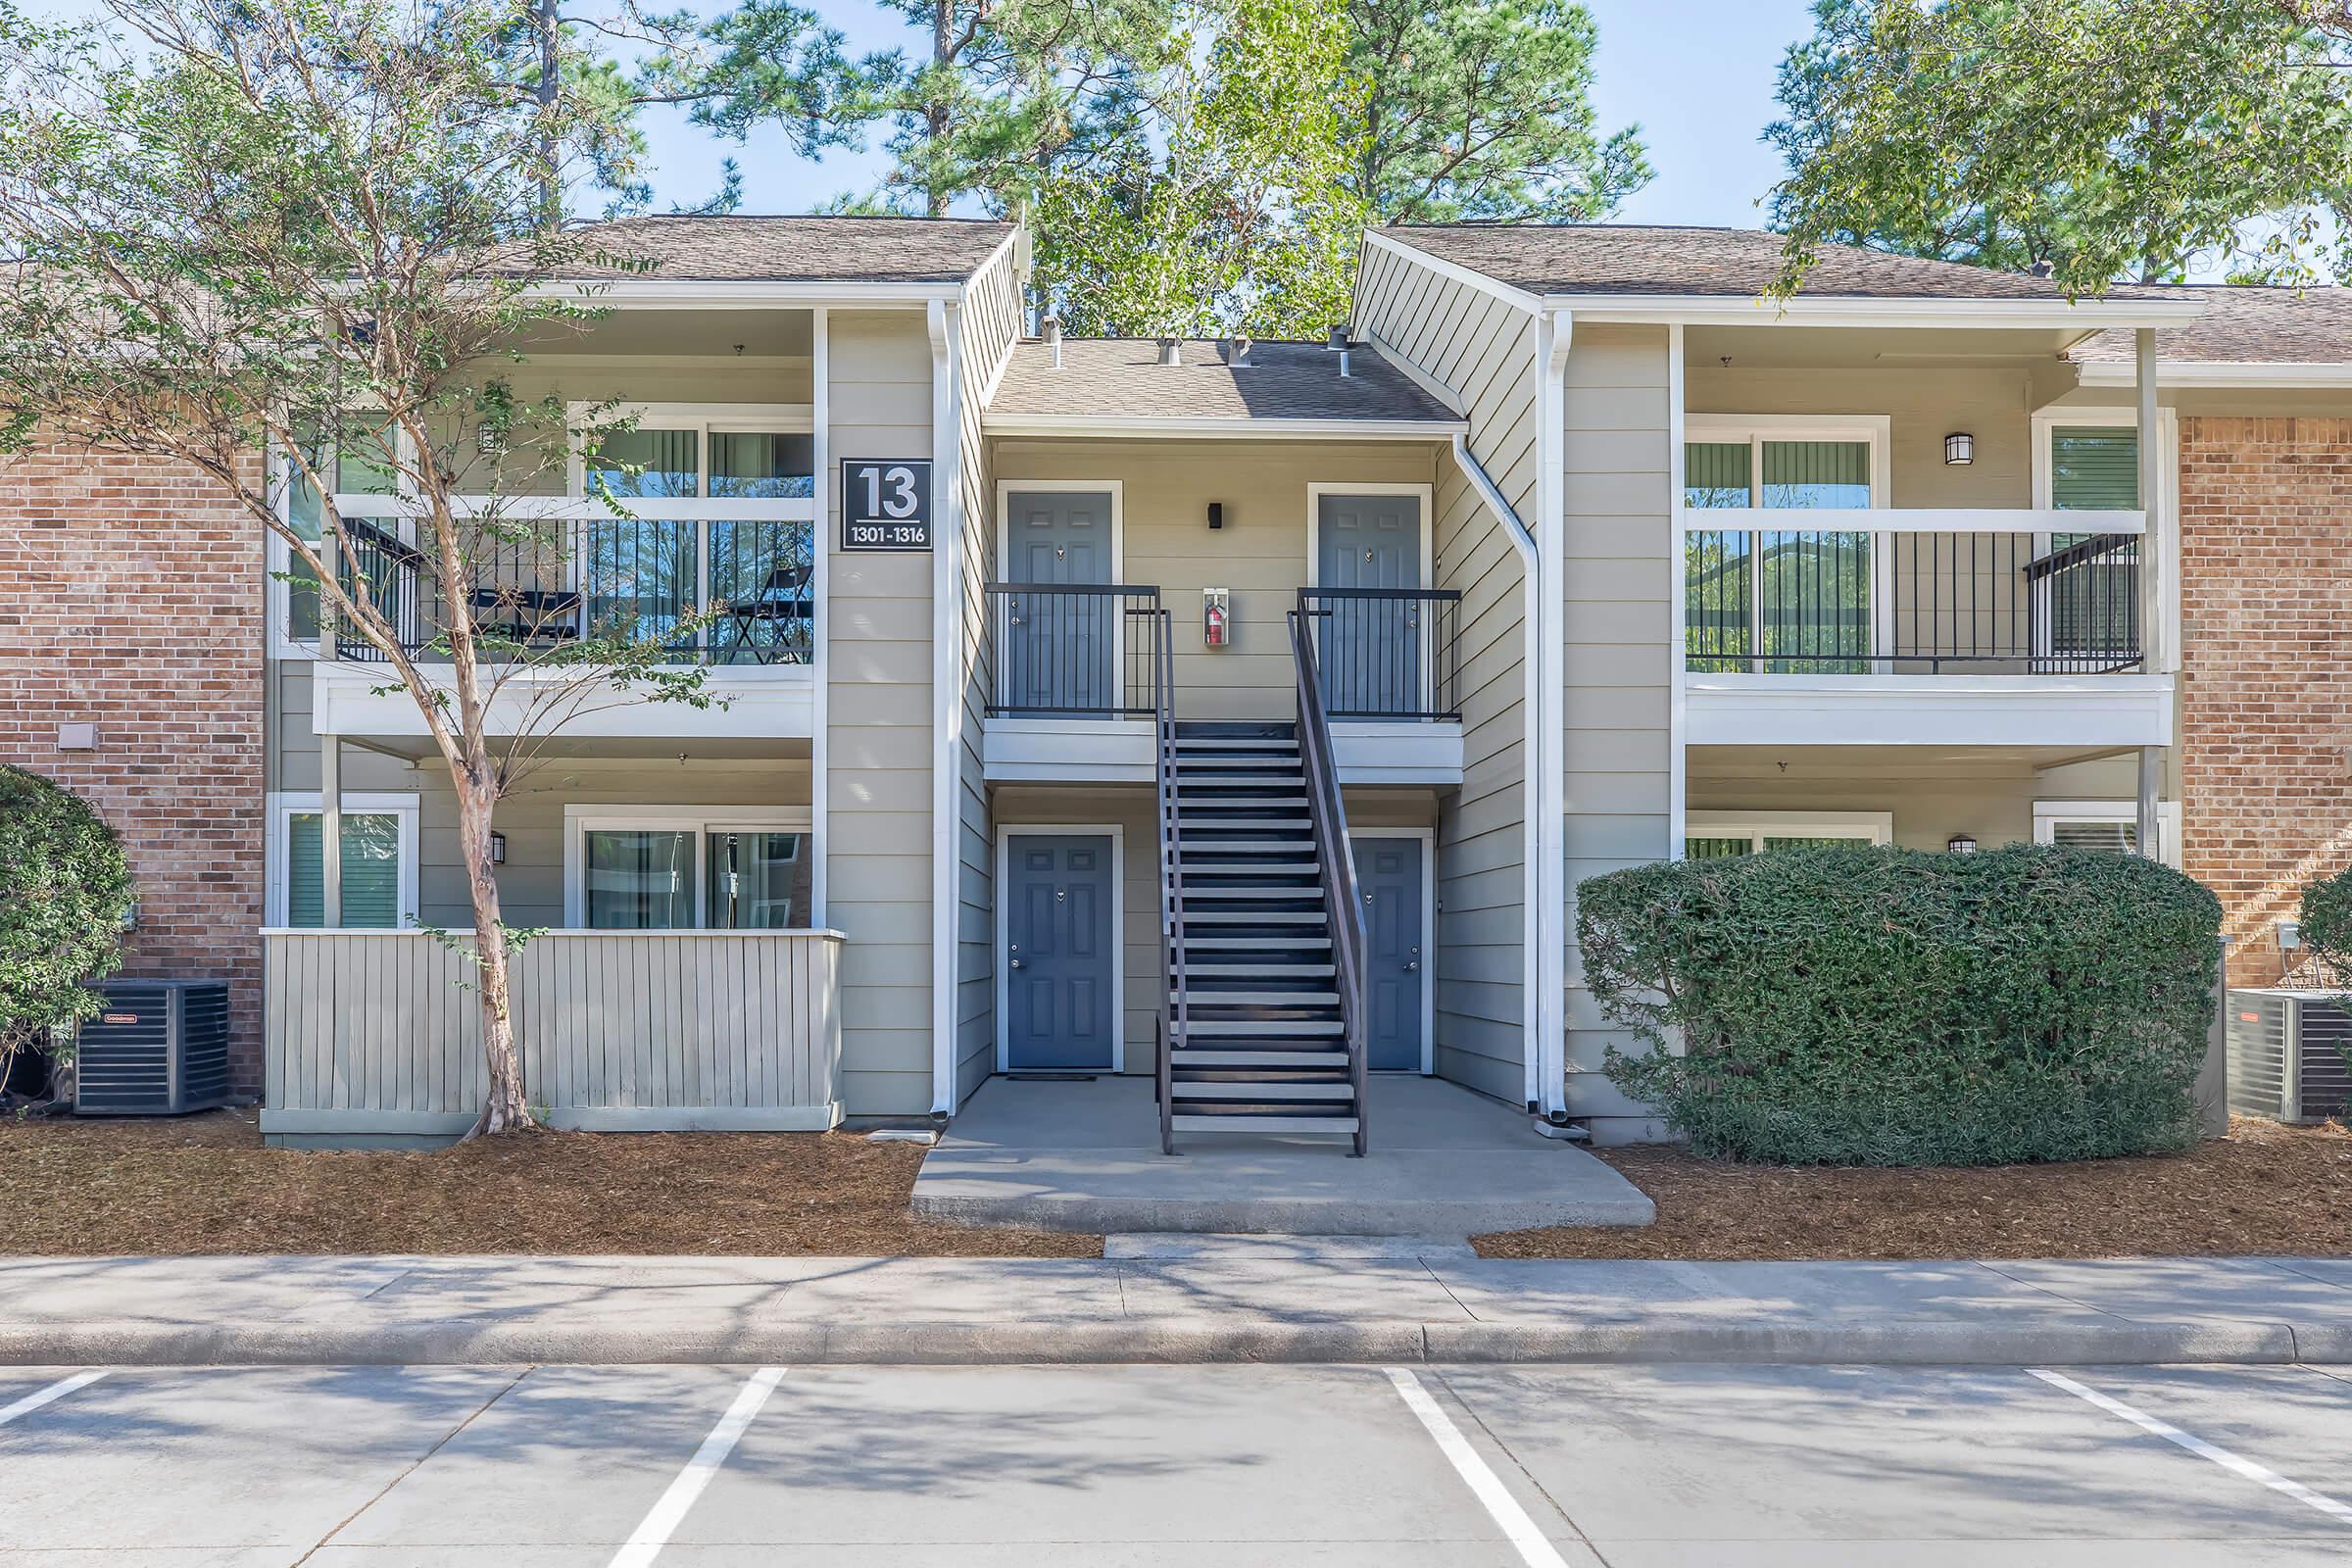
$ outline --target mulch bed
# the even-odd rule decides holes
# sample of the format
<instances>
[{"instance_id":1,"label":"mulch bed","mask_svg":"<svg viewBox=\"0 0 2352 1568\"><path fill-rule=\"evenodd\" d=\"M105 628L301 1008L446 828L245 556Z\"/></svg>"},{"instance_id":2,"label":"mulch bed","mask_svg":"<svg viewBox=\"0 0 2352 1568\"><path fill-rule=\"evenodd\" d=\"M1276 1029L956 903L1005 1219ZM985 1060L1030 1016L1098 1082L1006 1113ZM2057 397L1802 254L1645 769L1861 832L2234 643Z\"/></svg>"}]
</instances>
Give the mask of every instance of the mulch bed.
<instances>
[{"instance_id":1,"label":"mulch bed","mask_svg":"<svg viewBox=\"0 0 2352 1568\"><path fill-rule=\"evenodd\" d=\"M923 1150L843 1134L529 1134L428 1152L307 1152L265 1147L252 1110L155 1120L12 1122L0 1125L0 1188L9 1205L0 1225L0 1254L302 1253L307 1252L1096 1256L1099 1237L959 1227L915 1221L906 1207Z\"/></svg>"},{"instance_id":2,"label":"mulch bed","mask_svg":"<svg viewBox=\"0 0 2352 1568\"><path fill-rule=\"evenodd\" d=\"M1482 1256L1685 1259L1885 1259L2079 1257L2107 1255L2352 1253L2352 1132L2337 1124L2302 1129L2240 1117L2227 1139L2210 1141L2183 1154L2037 1165L1915 1170L1754 1167L1700 1159L1680 1149L1657 1147L1601 1151L1601 1156L1656 1201L1658 1223L1643 1229L1551 1228L1475 1237Z\"/></svg>"}]
</instances>

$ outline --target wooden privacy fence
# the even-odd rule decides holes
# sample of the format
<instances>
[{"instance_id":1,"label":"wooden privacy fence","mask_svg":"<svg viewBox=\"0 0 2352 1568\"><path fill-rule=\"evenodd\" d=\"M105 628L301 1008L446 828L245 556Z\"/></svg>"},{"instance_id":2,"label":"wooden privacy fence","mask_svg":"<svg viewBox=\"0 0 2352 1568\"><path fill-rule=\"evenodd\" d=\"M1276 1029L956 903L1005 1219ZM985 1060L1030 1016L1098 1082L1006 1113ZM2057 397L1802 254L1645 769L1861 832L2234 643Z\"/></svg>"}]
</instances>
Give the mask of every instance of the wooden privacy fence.
<instances>
[{"instance_id":1,"label":"wooden privacy fence","mask_svg":"<svg viewBox=\"0 0 2352 1568\"><path fill-rule=\"evenodd\" d=\"M514 1018L528 1097L554 1126L590 1130L825 1130L840 1119L839 932L564 931L536 934L511 960ZM447 1138L466 1132L479 1112L487 1088L469 956L427 932L307 930L265 931L266 1134L274 1140L309 1142Z\"/></svg>"}]
</instances>

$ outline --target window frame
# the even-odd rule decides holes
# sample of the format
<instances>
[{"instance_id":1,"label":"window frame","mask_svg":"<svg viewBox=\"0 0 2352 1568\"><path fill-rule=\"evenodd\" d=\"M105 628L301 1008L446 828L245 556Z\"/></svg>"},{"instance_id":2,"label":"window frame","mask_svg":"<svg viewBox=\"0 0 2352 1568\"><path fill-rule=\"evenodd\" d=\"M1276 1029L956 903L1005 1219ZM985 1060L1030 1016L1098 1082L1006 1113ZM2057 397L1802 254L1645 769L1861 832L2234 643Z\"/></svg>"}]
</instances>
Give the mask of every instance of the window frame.
<instances>
[{"instance_id":1,"label":"window frame","mask_svg":"<svg viewBox=\"0 0 2352 1568\"><path fill-rule=\"evenodd\" d=\"M1799 509L1769 509L1762 506L1763 447L1770 442L1866 442L1870 455L1870 512L1888 511L1890 504L1891 415L1742 414L1685 413L1682 438L1685 448L1696 444L1729 444L1743 439L1749 448L1749 510L1740 515L1750 518L1763 512ZM1874 648L1890 648L1893 640L1893 553L1887 533L1863 530L1870 541L1870 621ZM1678 531L1678 547L1687 553L1687 536L1690 531L1807 532L1820 530L1702 527L1694 519L1738 509L1694 509L1687 505L1687 484L1673 496L1674 510L1684 525ZM1749 626L1762 626L1762 576L1753 543L1749 547ZM1873 673L1886 673L1893 667L1884 660L1865 659ZM1690 658L1687 643L1676 655L1684 667Z\"/></svg>"},{"instance_id":2,"label":"window frame","mask_svg":"<svg viewBox=\"0 0 2352 1568\"><path fill-rule=\"evenodd\" d=\"M346 815L394 815L397 819L397 911L401 923L393 927L294 927L289 924L291 819L296 814L323 814L324 797L321 791L270 792L266 801L265 886L265 928L308 932L346 929L364 931L412 929L420 924L418 833L421 798L414 792L342 792L339 808Z\"/></svg>"},{"instance_id":3,"label":"window frame","mask_svg":"<svg viewBox=\"0 0 2352 1568\"><path fill-rule=\"evenodd\" d=\"M2147 530L2142 536L2142 558L2153 556L2158 573L2158 614L2161 646L2156 667L2169 674L2180 670L2180 615L2178 509L2179 471L2179 422L2175 408L2158 408L2158 492L2154 509L2139 497ZM2136 409L2111 406L2049 406L2032 413L2032 504L2037 512L2054 511L2053 434L2057 427L2137 427ZM2047 555L2053 534L2046 529L2034 533L2034 555ZM2146 540L2154 534L2156 547L2150 552Z\"/></svg>"},{"instance_id":4,"label":"window frame","mask_svg":"<svg viewBox=\"0 0 2352 1568\"><path fill-rule=\"evenodd\" d=\"M586 837L592 831L691 831L695 834L693 908L696 923L690 926L655 927L632 933L619 928L595 928L607 934L646 934L685 932L753 935L818 929L806 924L785 928L736 928L708 926L708 838L710 828L800 834L806 841L802 853L811 858L811 877L819 850L814 841L813 814L810 806L565 805L564 811L564 884L565 928L577 931L589 931L586 909ZM803 910L806 919L814 911Z\"/></svg>"},{"instance_id":5,"label":"window frame","mask_svg":"<svg viewBox=\"0 0 2352 1568\"><path fill-rule=\"evenodd\" d=\"M1892 844L1893 816L1891 811L1842 810L1838 811L1751 809L1718 810L1686 810L1683 837L1674 845L1674 859L1685 859L1687 840L1697 838L1748 838L1752 855L1764 853L1767 838L1827 838L1849 839L1881 847Z\"/></svg>"},{"instance_id":6,"label":"window frame","mask_svg":"<svg viewBox=\"0 0 2352 1568\"><path fill-rule=\"evenodd\" d=\"M2034 843L2044 846L2054 845L2056 827L2063 822L2119 823L2136 825L2137 806L2136 800L2103 798L2095 799L2036 799L2033 804ZM2157 810L2158 860L2180 870L2182 827L2181 802L2159 801Z\"/></svg>"},{"instance_id":7,"label":"window frame","mask_svg":"<svg viewBox=\"0 0 2352 1568\"><path fill-rule=\"evenodd\" d=\"M297 638L292 634L290 585L285 579L291 570L291 550L283 536L271 530L266 537L266 596L271 655L281 659L326 659L336 657L323 647L321 638ZM270 442L265 450L265 487L280 523L290 531L294 474L282 443ZM414 546L416 525L413 518L372 519ZM416 462L415 442L404 428L397 432L397 446L403 465ZM345 420L380 412L373 404L347 405L340 414ZM324 470L339 477L341 454L330 442ZM335 491L328 498L340 513L344 497L362 493ZM394 477L405 486L388 494L407 495L405 472Z\"/></svg>"}]
</instances>

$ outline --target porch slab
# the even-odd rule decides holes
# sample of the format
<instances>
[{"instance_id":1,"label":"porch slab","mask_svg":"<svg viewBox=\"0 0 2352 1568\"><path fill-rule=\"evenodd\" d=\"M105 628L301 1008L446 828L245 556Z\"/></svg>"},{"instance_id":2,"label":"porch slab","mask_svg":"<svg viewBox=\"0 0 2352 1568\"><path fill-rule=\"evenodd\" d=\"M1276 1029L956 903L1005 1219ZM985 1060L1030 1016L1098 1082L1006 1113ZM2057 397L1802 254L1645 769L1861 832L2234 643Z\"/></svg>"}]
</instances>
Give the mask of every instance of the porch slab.
<instances>
[{"instance_id":1,"label":"porch slab","mask_svg":"<svg viewBox=\"0 0 2352 1568\"><path fill-rule=\"evenodd\" d=\"M978 1090L928 1155L912 1188L911 1208L919 1215L957 1223L1112 1234L1174 1232L1374 1237L1442 1237L1555 1225L1646 1225L1655 1218L1652 1201L1610 1167L1581 1149L1538 1135L1524 1114L1446 1082L1420 1078L1375 1078L1369 1086L1370 1153L1354 1159L1346 1139L1297 1135L1184 1134L1175 1156L1161 1154L1151 1080L1106 1077L1081 1082L992 1079Z\"/></svg>"}]
</instances>

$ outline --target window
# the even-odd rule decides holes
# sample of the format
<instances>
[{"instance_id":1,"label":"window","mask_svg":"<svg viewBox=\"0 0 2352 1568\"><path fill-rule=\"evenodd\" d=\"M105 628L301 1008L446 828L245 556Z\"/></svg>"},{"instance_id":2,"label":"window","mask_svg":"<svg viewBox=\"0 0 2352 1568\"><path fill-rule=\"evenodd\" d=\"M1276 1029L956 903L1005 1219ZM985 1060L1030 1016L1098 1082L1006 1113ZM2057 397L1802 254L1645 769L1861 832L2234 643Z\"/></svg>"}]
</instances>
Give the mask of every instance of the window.
<instances>
[{"instance_id":1,"label":"window","mask_svg":"<svg viewBox=\"0 0 2352 1568\"><path fill-rule=\"evenodd\" d=\"M2131 800L2083 800L2080 801L2036 801L2034 806L2034 841L2039 844L2128 853L2137 851L2137 802ZM2158 858L2178 869L2180 858L2180 809L2179 802L2159 802L2157 819Z\"/></svg>"},{"instance_id":2,"label":"window","mask_svg":"<svg viewBox=\"0 0 2352 1568\"><path fill-rule=\"evenodd\" d=\"M1868 671L1874 641L1876 555L1871 534L1858 531L1713 529L1700 527L1685 531L1686 667L1702 672L1808 673ZM1692 416L1685 452L1684 508L1692 510L1870 510L1883 505L1886 429L1843 419Z\"/></svg>"},{"instance_id":3,"label":"window","mask_svg":"<svg viewBox=\"0 0 2352 1568\"><path fill-rule=\"evenodd\" d=\"M806 808L567 808L567 923L577 928L615 930L781 930L807 926L813 857Z\"/></svg>"},{"instance_id":4,"label":"window","mask_svg":"<svg viewBox=\"0 0 2352 1568\"><path fill-rule=\"evenodd\" d=\"M340 827L341 927L356 929L403 929L417 923L416 796L410 794L345 793ZM280 927L318 928L325 926L324 819L320 795L312 792L272 794L270 803L266 923Z\"/></svg>"},{"instance_id":5,"label":"window","mask_svg":"<svg viewBox=\"0 0 2352 1568\"><path fill-rule=\"evenodd\" d=\"M727 607L727 612L700 633L677 638L680 653L707 648L710 662L724 663L807 663L811 650L813 549L811 525L802 519L681 519L628 518L587 522L581 549L581 582L588 624L608 635L664 638L706 605ZM604 434L581 460L576 486L581 495L716 500L808 499L814 495L814 442L804 418L692 418L651 410L636 428Z\"/></svg>"},{"instance_id":6,"label":"window","mask_svg":"<svg viewBox=\"0 0 2352 1568\"><path fill-rule=\"evenodd\" d=\"M1693 811L1687 812L1684 858L1690 859L1737 858L1780 849L1855 842L1882 846L1891 842L1891 812Z\"/></svg>"},{"instance_id":7,"label":"window","mask_svg":"<svg viewBox=\"0 0 2352 1568\"><path fill-rule=\"evenodd\" d=\"M400 478L390 456L407 448L398 433L375 416L356 412L340 422L320 416L303 447L303 462L314 472L331 476L338 495L394 495ZM316 581L295 577L293 554L281 539L270 541L274 622L289 640L315 643L320 631L320 597ZM346 518L377 600L397 621L401 612L401 587L393 562L379 544L396 553L409 538L411 525L382 519ZM315 546L322 539L324 513L323 498L291 456L281 451L275 455L277 503L293 533ZM353 574L349 562L338 559L338 572L348 581Z\"/></svg>"}]
</instances>

